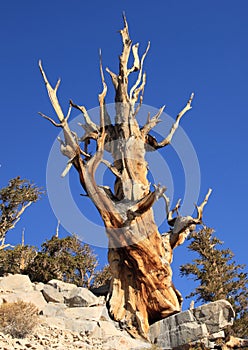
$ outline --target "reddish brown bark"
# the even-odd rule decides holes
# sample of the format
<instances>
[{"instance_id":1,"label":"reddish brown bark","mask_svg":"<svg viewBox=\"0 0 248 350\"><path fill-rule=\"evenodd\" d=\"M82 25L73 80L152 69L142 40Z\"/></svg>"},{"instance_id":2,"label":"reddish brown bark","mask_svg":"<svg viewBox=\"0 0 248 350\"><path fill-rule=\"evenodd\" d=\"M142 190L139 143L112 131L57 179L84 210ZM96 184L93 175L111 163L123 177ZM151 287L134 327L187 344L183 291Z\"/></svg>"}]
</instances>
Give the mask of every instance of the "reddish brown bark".
<instances>
[{"instance_id":1,"label":"reddish brown bark","mask_svg":"<svg viewBox=\"0 0 248 350\"><path fill-rule=\"evenodd\" d=\"M156 186L153 192L147 179L147 163L145 159L146 152L149 148L155 150L169 144L183 114L191 108L193 93L185 107L179 114L169 134L163 141L159 142L148 133L158 122L163 108L153 117L148 119L146 124L142 128L137 124L136 117L143 100L143 94L147 76L143 72L143 64L150 44L140 60L138 52L138 44L132 46L132 42L129 36L127 21L124 17L124 28L120 31L123 44L123 49L119 61L119 74L107 70L111 77L115 91L116 116L113 124L107 112L105 104L105 97L107 90L101 61L100 65L103 88L102 92L99 96L100 112L100 126L91 121L85 108L70 102L70 106L79 109L83 114L85 121L85 134L82 140L85 149L80 148L77 139L70 129L67 121L70 113L65 117L58 102L56 94L59 82L54 89L50 85L40 62L40 67L48 92L50 99L59 119L59 124L43 114L41 115L51 121L54 125L63 129L65 141L61 143L61 151L70 159L65 174L72 164L79 174L80 183L97 208L104 222L109 240L109 250L108 257L112 274L111 286L108 301L110 315L135 337L148 337L149 324L181 310L182 299L180 294L175 288L172 282L172 272L170 266L173 248L182 243L193 225L201 222L201 215L196 219L189 217L184 218L178 217L170 222L172 229L167 235L161 236L154 220L152 207L155 201L163 195L165 188ZM107 165L116 178L113 194L110 189L97 185L94 175L98 166L102 162ZM97 142L97 152L92 156L87 154L88 142L92 139ZM137 79L134 85L128 90L128 76L136 71ZM113 160L112 164L103 159L104 150L111 153ZM133 66L128 69L128 62L131 50L133 54ZM172 214L167 207L168 220ZM180 229L173 230L174 222Z\"/></svg>"}]
</instances>

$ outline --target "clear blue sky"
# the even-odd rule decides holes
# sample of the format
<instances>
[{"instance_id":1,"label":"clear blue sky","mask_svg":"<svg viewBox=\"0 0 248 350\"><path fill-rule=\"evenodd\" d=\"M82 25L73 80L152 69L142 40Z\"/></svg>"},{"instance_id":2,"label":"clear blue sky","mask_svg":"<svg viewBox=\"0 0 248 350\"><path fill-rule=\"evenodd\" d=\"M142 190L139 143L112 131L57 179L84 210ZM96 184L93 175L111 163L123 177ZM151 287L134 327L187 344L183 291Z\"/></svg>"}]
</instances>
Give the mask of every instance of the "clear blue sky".
<instances>
[{"instance_id":1,"label":"clear blue sky","mask_svg":"<svg viewBox=\"0 0 248 350\"><path fill-rule=\"evenodd\" d=\"M140 42L141 51L145 49L147 41L151 40L151 48L145 64L147 82L144 103L157 108L166 104L166 112L173 117L183 107L191 92L195 92L193 108L182 121L181 125L193 144L199 160L201 175L200 200L204 197L208 187L213 187L213 193L205 210L204 220L207 225L215 228L217 236L234 251L237 263L247 263L247 204L248 196L247 181L248 175L247 152L248 119L247 114L248 79L248 2L244 0L231 1L225 0L200 2L196 0L126 1L98 1L61 0L25 1L9 0L0 3L0 76L1 120L0 187L5 186L9 179L18 175L32 180L40 186L46 188L46 168L49 151L59 131L37 115L38 110L53 115L38 68L38 59L42 59L49 78L54 84L58 76L62 78L59 96L63 107L67 107L70 98L90 109L97 106L97 95L101 88L98 64L98 48L102 48L104 65L116 71L118 66L117 59L121 49L121 43L118 31L122 26L122 10L126 12L133 41ZM39 245L54 233L57 222L46 196L39 202L31 206L16 227L7 237L8 242L15 242L20 239L22 227L26 228L26 243ZM175 284L185 294L190 289L187 281L177 276L178 265L189 261L186 246L178 248L174 258ZM96 249L101 263L105 262L105 249ZM114 102L110 83L107 102ZM179 184L175 199L180 196L183 189ZM171 158L173 152L168 149L163 154ZM85 202L80 197L82 210ZM73 181L77 181L76 176L72 175Z\"/></svg>"}]
</instances>

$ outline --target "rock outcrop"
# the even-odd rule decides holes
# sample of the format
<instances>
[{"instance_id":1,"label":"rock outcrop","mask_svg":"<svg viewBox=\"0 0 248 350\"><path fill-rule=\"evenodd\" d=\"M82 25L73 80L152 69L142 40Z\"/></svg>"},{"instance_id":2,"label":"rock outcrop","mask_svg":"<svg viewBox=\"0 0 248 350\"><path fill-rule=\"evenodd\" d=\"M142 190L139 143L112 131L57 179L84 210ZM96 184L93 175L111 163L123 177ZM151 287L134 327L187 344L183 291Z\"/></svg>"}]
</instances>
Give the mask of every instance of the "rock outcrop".
<instances>
[{"instance_id":1,"label":"rock outcrop","mask_svg":"<svg viewBox=\"0 0 248 350\"><path fill-rule=\"evenodd\" d=\"M20 275L9 275L4 277L0 277L0 304L6 302L13 302L21 300L35 304L39 311L39 325L33 334L24 339L13 339L9 336L0 332L0 350L50 350L54 349L61 350L81 349L82 350L109 350L148 349L152 346L148 342L132 339L126 331L120 329L117 323L112 321L109 316L105 303L105 299L101 296L97 297L87 289L57 280L51 280L47 284L39 283L32 283L28 276Z\"/></svg>"},{"instance_id":2,"label":"rock outcrop","mask_svg":"<svg viewBox=\"0 0 248 350\"><path fill-rule=\"evenodd\" d=\"M215 348L215 339L224 339L225 337L224 329L233 323L233 319L235 315L230 303L224 300L221 300L209 303L196 308L197 309L188 310L169 317L155 323L150 328L150 338L152 342L156 344L164 350L171 349L182 349L182 346L186 344L193 344L199 342L203 344L208 348Z\"/></svg>"},{"instance_id":3,"label":"rock outcrop","mask_svg":"<svg viewBox=\"0 0 248 350\"><path fill-rule=\"evenodd\" d=\"M179 313L157 322L150 326L149 334L151 343L143 341L132 339L128 333L119 327L119 324L110 319L106 305L104 296L97 296L87 289L71 284L56 280L52 280L47 284L31 282L28 276L20 275L9 275L0 278L0 303L21 300L35 304L39 312L39 325L33 334L24 339L13 339L8 335L0 333L0 350L7 350L50 350L54 349L61 350L81 349L123 350L138 350L151 349L152 343L156 345L156 349L161 350L173 349L178 350L189 349L190 345L197 343L204 344L208 349L216 348L217 341L221 340L223 344L219 349L231 349L232 344L243 346L248 342L234 338L225 343L225 328L233 323L234 312L228 301L222 300L203 305L197 308Z\"/></svg>"}]
</instances>

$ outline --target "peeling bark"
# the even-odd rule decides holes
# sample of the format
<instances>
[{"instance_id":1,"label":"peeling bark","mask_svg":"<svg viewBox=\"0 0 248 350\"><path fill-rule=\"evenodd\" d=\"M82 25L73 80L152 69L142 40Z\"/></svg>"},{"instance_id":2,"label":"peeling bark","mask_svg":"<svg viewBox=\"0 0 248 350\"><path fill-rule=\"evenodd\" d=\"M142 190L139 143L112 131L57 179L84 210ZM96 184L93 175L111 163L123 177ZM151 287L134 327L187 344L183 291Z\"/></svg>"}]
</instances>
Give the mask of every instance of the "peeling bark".
<instances>
[{"instance_id":1,"label":"peeling bark","mask_svg":"<svg viewBox=\"0 0 248 350\"><path fill-rule=\"evenodd\" d=\"M200 206L198 218L186 217L171 218L174 212L178 212L178 208L170 212L168 198L164 195L165 187L156 186L153 192L147 178L147 163L144 156L148 150L155 150L166 146L170 143L182 117L191 107L193 93L184 109L178 115L168 135L163 141L159 142L148 133L157 125L164 108L163 106L153 118L148 117L147 123L142 127L138 125L136 117L143 100L143 95L147 77L143 71L143 65L150 43L140 60L138 50L138 44L133 45L129 35L128 24L124 16L124 28L120 31L123 45L122 53L119 58L119 70L117 74L108 69L115 91L115 105L116 115L113 125L105 107L105 99L107 88L102 67L102 60L100 52L100 70L103 88L99 95L100 115L100 126L96 125L90 118L84 106L77 105L70 101L70 109L65 117L57 98L57 92L60 81L52 88L40 63L40 68L51 102L58 117L59 123L47 116L40 114L55 126L63 129L65 139L61 143L61 152L69 158L68 164L63 174L64 176L73 165L79 175L80 182L87 195L91 199L101 215L106 228L106 233L109 239L109 248L108 257L112 274L112 278L108 302L110 315L135 337L142 337L147 339L148 335L149 324L181 310L182 297L172 284L172 271L170 265L172 258L172 251L177 245L181 244L194 225L201 223L202 217L202 210L208 199ZM167 218L171 229L169 233L161 235L154 220L152 205L162 196L166 200ZM97 185L94 175L100 163L104 163L116 177L113 194L109 188ZM84 136L80 139L69 128L68 122L71 106L82 112L84 119L82 126L85 131ZM97 150L93 156L89 155L87 150L88 142L93 139L97 142ZM133 86L129 90L128 83L128 75L137 72L137 78ZM104 151L110 152L113 159L112 164L103 158ZM129 58L132 51L133 61L132 67L128 68ZM79 148L84 143L84 149Z\"/></svg>"}]
</instances>

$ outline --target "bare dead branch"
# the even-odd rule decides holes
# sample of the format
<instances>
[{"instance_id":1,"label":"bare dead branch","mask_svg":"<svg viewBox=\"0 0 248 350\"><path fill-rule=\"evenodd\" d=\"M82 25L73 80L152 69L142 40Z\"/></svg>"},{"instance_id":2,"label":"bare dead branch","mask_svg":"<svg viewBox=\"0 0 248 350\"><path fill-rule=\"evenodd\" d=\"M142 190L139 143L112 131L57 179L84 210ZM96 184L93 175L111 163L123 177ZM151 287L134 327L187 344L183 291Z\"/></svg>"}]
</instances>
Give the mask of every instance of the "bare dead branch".
<instances>
[{"instance_id":1,"label":"bare dead branch","mask_svg":"<svg viewBox=\"0 0 248 350\"><path fill-rule=\"evenodd\" d=\"M41 60L39 60L39 67L44 80L51 103L61 123L63 122L65 118L58 100L57 95L57 91L60 84L60 80L59 78L54 89L52 87L49 82L45 73L43 69Z\"/></svg>"},{"instance_id":2,"label":"bare dead branch","mask_svg":"<svg viewBox=\"0 0 248 350\"><path fill-rule=\"evenodd\" d=\"M134 112L134 117L137 115L142 105L143 101L144 91L144 87L141 92L140 99L138 104Z\"/></svg>"},{"instance_id":3,"label":"bare dead branch","mask_svg":"<svg viewBox=\"0 0 248 350\"><path fill-rule=\"evenodd\" d=\"M172 126L168 136L162 141L159 144L158 142L158 147L163 147L169 144L170 144L171 141L173 136L179 125L179 123L181 119L186 112L192 108L191 105L192 101L194 97L194 93L192 93L189 100L188 101L186 105L183 109L177 116L175 123Z\"/></svg>"},{"instance_id":4,"label":"bare dead branch","mask_svg":"<svg viewBox=\"0 0 248 350\"><path fill-rule=\"evenodd\" d=\"M150 46L150 42L149 41L145 52L142 56L140 64L140 68L137 80L136 81L132 88L131 87L130 92L129 96L131 101L132 99L134 103L138 100L133 99L135 98L134 95L135 90L139 85L141 81L143 73L143 66L145 58L149 50Z\"/></svg>"},{"instance_id":5,"label":"bare dead branch","mask_svg":"<svg viewBox=\"0 0 248 350\"><path fill-rule=\"evenodd\" d=\"M209 188L208 192L205 197L203 201L200 206L197 206L195 203L195 206L197 210L197 219L200 223L202 220L202 216L204 207L207 203L210 195L212 191L212 190L213 189Z\"/></svg>"},{"instance_id":6,"label":"bare dead branch","mask_svg":"<svg viewBox=\"0 0 248 350\"><path fill-rule=\"evenodd\" d=\"M151 208L154 203L161 197L162 197L164 192L166 189L166 187L158 185L154 186L155 190L156 191L151 192L144 197L131 207L127 212L127 216L129 220L133 220L136 217L141 215Z\"/></svg>"},{"instance_id":7,"label":"bare dead branch","mask_svg":"<svg viewBox=\"0 0 248 350\"><path fill-rule=\"evenodd\" d=\"M89 172L93 180L93 178L95 173L98 166L102 160L102 158L104 151L104 146L106 135L105 131L104 133L103 131L98 138L97 141L97 150L95 154L91 158L88 162L87 165Z\"/></svg>"},{"instance_id":8,"label":"bare dead branch","mask_svg":"<svg viewBox=\"0 0 248 350\"><path fill-rule=\"evenodd\" d=\"M107 91L107 85L106 85L103 71L102 62L102 58L101 49L99 50L100 66L100 70L101 78L103 86L103 90L101 94L98 96L101 96L101 99L105 100L103 99L105 98Z\"/></svg>"},{"instance_id":9,"label":"bare dead branch","mask_svg":"<svg viewBox=\"0 0 248 350\"><path fill-rule=\"evenodd\" d=\"M58 126L63 128L65 142L61 144L61 152L65 155L71 160L76 154L80 154L80 149L77 142L77 137L76 139L75 134L71 131L67 122L71 111L71 106L69 106L68 112L66 118L65 118L57 98L57 91L60 84L60 80L59 79L54 89L51 86L44 71L40 60L39 63L39 67L44 80L51 103L58 117L60 124L57 124L52 118L48 117L43 114L41 114L44 118L49 120L53 125Z\"/></svg>"},{"instance_id":10,"label":"bare dead branch","mask_svg":"<svg viewBox=\"0 0 248 350\"><path fill-rule=\"evenodd\" d=\"M172 216L170 210L170 201L168 197L167 197L165 193L164 192L163 196L162 196L165 201L166 211L167 221L172 219Z\"/></svg>"},{"instance_id":11,"label":"bare dead branch","mask_svg":"<svg viewBox=\"0 0 248 350\"><path fill-rule=\"evenodd\" d=\"M75 105L71 99L70 101L70 105L75 108L81 111L84 117L86 125L87 131L94 131L98 132L99 131L99 127L93 122L88 114L88 113L85 107L84 106L80 106L76 104Z\"/></svg>"},{"instance_id":12,"label":"bare dead branch","mask_svg":"<svg viewBox=\"0 0 248 350\"><path fill-rule=\"evenodd\" d=\"M79 140L80 142L84 142L91 139L93 140L97 140L98 136L98 132L94 131L93 132L89 132L89 133L86 132ZM80 123L77 124L82 127L85 131L85 125Z\"/></svg>"},{"instance_id":13,"label":"bare dead branch","mask_svg":"<svg viewBox=\"0 0 248 350\"><path fill-rule=\"evenodd\" d=\"M9 247L13 248L16 247L10 244L1 244L0 249L0 251L4 249Z\"/></svg>"},{"instance_id":14,"label":"bare dead branch","mask_svg":"<svg viewBox=\"0 0 248 350\"><path fill-rule=\"evenodd\" d=\"M105 103L105 99L107 92L107 85L105 81L102 64L102 59L101 50L99 51L100 61L100 71L103 88L102 93L98 95L99 102L100 108L100 127L104 129L105 127L105 125L109 125L111 124L111 120L109 115L108 115Z\"/></svg>"},{"instance_id":15,"label":"bare dead branch","mask_svg":"<svg viewBox=\"0 0 248 350\"><path fill-rule=\"evenodd\" d=\"M101 162L107 166L112 173L116 176L121 179L122 177L121 173L118 170L115 166L114 166L108 161L104 159L102 159Z\"/></svg>"},{"instance_id":16,"label":"bare dead branch","mask_svg":"<svg viewBox=\"0 0 248 350\"><path fill-rule=\"evenodd\" d=\"M73 164L72 165L72 161L68 161L66 167L61 174L62 179L64 177L65 177L70 170Z\"/></svg>"},{"instance_id":17,"label":"bare dead branch","mask_svg":"<svg viewBox=\"0 0 248 350\"><path fill-rule=\"evenodd\" d=\"M145 136L149 133L151 129L155 127L161 120L159 118L163 112L165 108L165 106L162 106L156 114L151 118L150 119L150 114L148 114L148 118L146 123L141 129L142 134Z\"/></svg>"},{"instance_id":18,"label":"bare dead branch","mask_svg":"<svg viewBox=\"0 0 248 350\"><path fill-rule=\"evenodd\" d=\"M109 74L112 80L112 82L114 86L115 90L117 90L118 86L118 76L114 73L107 67L106 70Z\"/></svg>"},{"instance_id":19,"label":"bare dead branch","mask_svg":"<svg viewBox=\"0 0 248 350\"><path fill-rule=\"evenodd\" d=\"M130 53L131 45L132 42L130 38L128 28L128 24L126 19L125 14L123 14L124 28L121 30L120 31L122 39L123 44L123 48L122 53L120 57L120 73L119 71L120 76L125 77L127 77L128 73L128 71L127 66Z\"/></svg>"},{"instance_id":20,"label":"bare dead branch","mask_svg":"<svg viewBox=\"0 0 248 350\"><path fill-rule=\"evenodd\" d=\"M70 103L69 106L67 114L65 118L66 123L67 122L70 116L71 111L72 107Z\"/></svg>"},{"instance_id":21,"label":"bare dead branch","mask_svg":"<svg viewBox=\"0 0 248 350\"><path fill-rule=\"evenodd\" d=\"M168 198L164 192L163 192L161 197L163 198L165 202L166 210L167 221L170 226L172 225L174 220L173 216L174 212L176 212L178 217L179 215L179 211L181 199L178 200L175 207L171 210L170 209L170 201L169 196ZM153 185L156 190L157 188L157 186L155 185Z\"/></svg>"},{"instance_id":22,"label":"bare dead branch","mask_svg":"<svg viewBox=\"0 0 248 350\"><path fill-rule=\"evenodd\" d=\"M131 73L140 69L140 61L139 57L138 52L139 43L136 43L136 44L132 46L132 51L134 58L134 60L132 68L128 70L128 76Z\"/></svg>"},{"instance_id":23,"label":"bare dead branch","mask_svg":"<svg viewBox=\"0 0 248 350\"><path fill-rule=\"evenodd\" d=\"M146 73L143 73L142 77L142 81L141 85L137 88L135 90L133 94L133 96L132 103L135 104L138 100L138 99L140 92L142 92L142 96L143 96L146 82Z\"/></svg>"},{"instance_id":24,"label":"bare dead branch","mask_svg":"<svg viewBox=\"0 0 248 350\"><path fill-rule=\"evenodd\" d=\"M51 118L47 116L41 112L38 112L38 114L42 116L44 118L50 121L54 126L58 127L62 127L62 123L57 123Z\"/></svg>"},{"instance_id":25,"label":"bare dead branch","mask_svg":"<svg viewBox=\"0 0 248 350\"><path fill-rule=\"evenodd\" d=\"M26 204L22 204L21 208L20 209L15 215L11 224L11 225L8 226L8 231L14 228L19 221L21 217L21 216L26 209L32 204L32 201L31 201ZM3 239L2 242L4 243Z\"/></svg>"}]
</instances>

